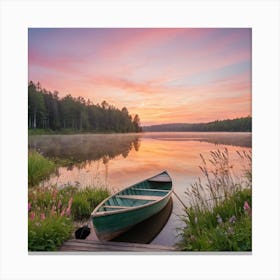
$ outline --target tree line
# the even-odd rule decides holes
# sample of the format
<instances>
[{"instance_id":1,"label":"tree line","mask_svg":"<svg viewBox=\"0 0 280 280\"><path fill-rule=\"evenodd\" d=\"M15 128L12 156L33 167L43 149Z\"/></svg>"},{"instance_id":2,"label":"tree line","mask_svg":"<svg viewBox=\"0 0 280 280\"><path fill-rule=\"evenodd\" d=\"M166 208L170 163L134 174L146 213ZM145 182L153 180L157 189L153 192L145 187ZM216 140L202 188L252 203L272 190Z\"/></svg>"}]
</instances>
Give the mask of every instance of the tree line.
<instances>
[{"instance_id":1,"label":"tree line","mask_svg":"<svg viewBox=\"0 0 280 280\"><path fill-rule=\"evenodd\" d=\"M35 84L34 82L30 81L28 85L28 129L50 129L55 131L60 130L105 132L141 132L140 119L137 113L133 118L129 113L125 106L121 110L109 104L105 100L101 104L93 104L90 100L86 100L82 97L73 97L69 94L62 98L59 98L59 94L57 91L51 92L41 87L40 83Z\"/></svg>"},{"instance_id":2,"label":"tree line","mask_svg":"<svg viewBox=\"0 0 280 280\"><path fill-rule=\"evenodd\" d=\"M168 131L170 132L175 131L179 131L206 132L210 131L211 132L218 131L241 132L252 132L252 117L248 116L248 117L237 118L235 119L217 120L212 122L204 123L191 123L193 124L185 123L177 123L169 124L155 125L143 127L143 131L153 131L157 132L162 131L160 132Z\"/></svg>"}]
</instances>

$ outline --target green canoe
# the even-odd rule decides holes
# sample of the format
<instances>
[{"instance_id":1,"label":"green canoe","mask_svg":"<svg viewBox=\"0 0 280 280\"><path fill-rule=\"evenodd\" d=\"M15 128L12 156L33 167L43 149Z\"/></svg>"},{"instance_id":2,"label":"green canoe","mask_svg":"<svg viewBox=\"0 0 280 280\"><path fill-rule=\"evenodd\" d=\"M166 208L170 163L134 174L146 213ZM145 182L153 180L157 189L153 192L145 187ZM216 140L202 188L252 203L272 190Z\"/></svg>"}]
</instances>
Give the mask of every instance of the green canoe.
<instances>
[{"instance_id":1,"label":"green canoe","mask_svg":"<svg viewBox=\"0 0 280 280\"><path fill-rule=\"evenodd\" d=\"M107 198L98 205L91 214L92 220L97 237L101 240L111 240L135 225L145 220L163 209L169 201L172 191L172 180L166 171L124 189L114 194Z\"/></svg>"}]
</instances>

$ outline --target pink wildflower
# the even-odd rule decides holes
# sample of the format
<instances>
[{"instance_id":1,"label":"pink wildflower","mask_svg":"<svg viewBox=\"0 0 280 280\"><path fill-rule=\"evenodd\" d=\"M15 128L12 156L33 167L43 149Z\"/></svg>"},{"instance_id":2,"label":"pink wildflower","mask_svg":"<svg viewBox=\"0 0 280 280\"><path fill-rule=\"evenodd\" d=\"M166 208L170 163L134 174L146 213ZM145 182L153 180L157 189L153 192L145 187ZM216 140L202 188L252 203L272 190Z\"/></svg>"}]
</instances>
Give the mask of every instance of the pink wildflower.
<instances>
[{"instance_id":1,"label":"pink wildflower","mask_svg":"<svg viewBox=\"0 0 280 280\"><path fill-rule=\"evenodd\" d=\"M71 208L68 207L66 210L66 216L70 216L71 212Z\"/></svg>"},{"instance_id":2,"label":"pink wildflower","mask_svg":"<svg viewBox=\"0 0 280 280\"><path fill-rule=\"evenodd\" d=\"M244 203L244 204L243 208L245 212L249 215L251 215L251 210L250 206L246 200Z\"/></svg>"},{"instance_id":3,"label":"pink wildflower","mask_svg":"<svg viewBox=\"0 0 280 280\"><path fill-rule=\"evenodd\" d=\"M71 209L72 204L73 200L72 196L69 200L68 204L68 208Z\"/></svg>"},{"instance_id":4,"label":"pink wildflower","mask_svg":"<svg viewBox=\"0 0 280 280\"><path fill-rule=\"evenodd\" d=\"M65 209L63 209L61 213L61 216L64 216L65 212Z\"/></svg>"},{"instance_id":5,"label":"pink wildflower","mask_svg":"<svg viewBox=\"0 0 280 280\"><path fill-rule=\"evenodd\" d=\"M30 214L30 220L34 220L35 218L35 212L32 211Z\"/></svg>"},{"instance_id":6,"label":"pink wildflower","mask_svg":"<svg viewBox=\"0 0 280 280\"><path fill-rule=\"evenodd\" d=\"M54 210L56 210L56 206L54 205L52 206L51 215L54 215L56 211Z\"/></svg>"},{"instance_id":7,"label":"pink wildflower","mask_svg":"<svg viewBox=\"0 0 280 280\"><path fill-rule=\"evenodd\" d=\"M45 220L45 218L46 218L44 213L40 213L42 214L40 216L41 220Z\"/></svg>"},{"instance_id":8,"label":"pink wildflower","mask_svg":"<svg viewBox=\"0 0 280 280\"><path fill-rule=\"evenodd\" d=\"M243 207L245 211L250 210L251 210L251 209L247 201L246 202L245 200L244 205Z\"/></svg>"},{"instance_id":9,"label":"pink wildflower","mask_svg":"<svg viewBox=\"0 0 280 280\"><path fill-rule=\"evenodd\" d=\"M28 213L30 211L31 207L31 203L29 201L28 203Z\"/></svg>"},{"instance_id":10,"label":"pink wildflower","mask_svg":"<svg viewBox=\"0 0 280 280\"><path fill-rule=\"evenodd\" d=\"M59 210L62 205L62 203L60 199L57 206L57 210L58 208Z\"/></svg>"}]
</instances>

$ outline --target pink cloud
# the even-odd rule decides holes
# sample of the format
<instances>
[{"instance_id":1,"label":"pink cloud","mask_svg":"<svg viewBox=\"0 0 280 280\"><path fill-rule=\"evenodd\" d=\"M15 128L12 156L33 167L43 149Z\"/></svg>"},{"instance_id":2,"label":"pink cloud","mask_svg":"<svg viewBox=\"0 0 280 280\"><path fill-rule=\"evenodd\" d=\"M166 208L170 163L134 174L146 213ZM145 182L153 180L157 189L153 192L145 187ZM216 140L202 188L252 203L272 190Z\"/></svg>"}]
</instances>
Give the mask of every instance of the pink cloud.
<instances>
[{"instance_id":1,"label":"pink cloud","mask_svg":"<svg viewBox=\"0 0 280 280\"><path fill-rule=\"evenodd\" d=\"M79 36L79 41L72 38L74 46L63 52L64 44L71 42L71 37L58 38L58 36L44 38L44 49L37 44L29 46L29 80L40 81L43 86L49 90L58 90L62 96L69 93L75 96L83 96L92 100L97 103L105 99L117 106L125 106L131 109L133 114L139 113L141 118L145 122L175 121L202 120L214 118L218 116L243 115L250 113L251 93L251 77L249 71L237 73L226 78L218 77L198 83L192 84L192 79L199 79L199 75L205 77L226 67L251 60L251 51L248 38L246 37L247 43L243 46L244 31L237 29L228 33L225 29L215 40L212 36L217 36L216 29L186 29L182 28L170 29L123 29L110 30L109 37L104 29L105 40L87 34L87 37ZM191 47L187 43L191 41Z\"/></svg>"}]
</instances>

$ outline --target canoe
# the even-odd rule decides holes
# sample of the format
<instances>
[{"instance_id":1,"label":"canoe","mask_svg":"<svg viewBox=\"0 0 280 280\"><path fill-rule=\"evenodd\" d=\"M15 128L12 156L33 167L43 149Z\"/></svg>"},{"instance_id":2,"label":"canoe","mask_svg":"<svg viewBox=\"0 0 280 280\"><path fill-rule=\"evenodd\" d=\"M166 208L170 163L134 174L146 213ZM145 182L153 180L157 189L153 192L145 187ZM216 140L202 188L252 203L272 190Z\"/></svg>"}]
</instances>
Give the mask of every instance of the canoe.
<instances>
[{"instance_id":1,"label":"canoe","mask_svg":"<svg viewBox=\"0 0 280 280\"><path fill-rule=\"evenodd\" d=\"M154 215L163 209L169 201L172 191L172 181L168 173L165 171L161 173L126 188L112 195L101 202L92 212L91 217L96 234L99 239L103 241L110 240L125 232L132 227Z\"/></svg>"}]
</instances>

